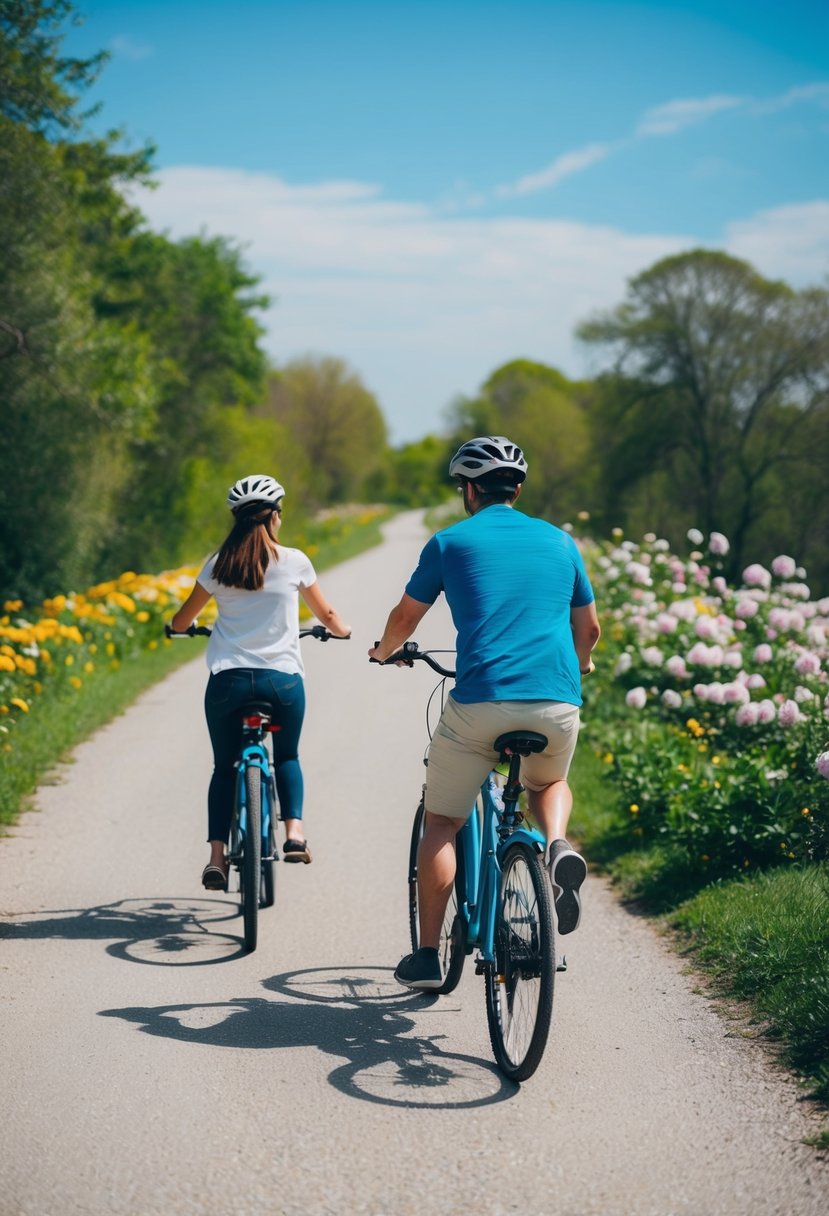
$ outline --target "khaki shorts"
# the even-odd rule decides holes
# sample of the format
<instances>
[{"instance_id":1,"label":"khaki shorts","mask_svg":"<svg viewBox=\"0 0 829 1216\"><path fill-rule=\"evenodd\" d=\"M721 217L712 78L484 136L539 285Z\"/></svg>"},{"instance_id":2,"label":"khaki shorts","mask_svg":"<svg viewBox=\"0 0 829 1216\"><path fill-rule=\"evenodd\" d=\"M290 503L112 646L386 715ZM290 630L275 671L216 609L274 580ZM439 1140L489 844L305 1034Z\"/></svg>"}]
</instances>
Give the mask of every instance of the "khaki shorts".
<instances>
[{"instance_id":1,"label":"khaki shorts","mask_svg":"<svg viewBox=\"0 0 829 1216\"><path fill-rule=\"evenodd\" d=\"M580 722L579 708L569 703L549 701L505 701L461 704L449 696L429 749L425 803L428 812L445 817L465 819L469 816L482 783L498 757L492 746L495 739L507 730L524 729L544 734L549 740L546 750L521 759L521 781L529 790L539 790L556 781L566 779L576 746Z\"/></svg>"}]
</instances>

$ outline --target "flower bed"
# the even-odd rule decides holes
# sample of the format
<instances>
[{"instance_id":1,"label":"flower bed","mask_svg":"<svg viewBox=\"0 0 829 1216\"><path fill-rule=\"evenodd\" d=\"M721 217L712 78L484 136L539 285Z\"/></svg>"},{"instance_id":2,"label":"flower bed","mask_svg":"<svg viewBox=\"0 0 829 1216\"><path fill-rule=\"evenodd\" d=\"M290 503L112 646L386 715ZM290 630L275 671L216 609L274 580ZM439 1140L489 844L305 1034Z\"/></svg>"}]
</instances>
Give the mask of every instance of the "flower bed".
<instances>
[{"instance_id":1,"label":"flower bed","mask_svg":"<svg viewBox=\"0 0 829 1216\"><path fill-rule=\"evenodd\" d=\"M118 669L123 662L139 652L170 644L163 636L163 625L173 609L189 592L198 571L196 567L185 567L157 575L122 574L119 578L93 587L81 593L47 599L37 610L27 609L20 601L6 601L0 623L0 734L4 753L14 752L15 728L22 716L30 712L42 696L78 693L97 671Z\"/></svg>"},{"instance_id":2,"label":"flower bed","mask_svg":"<svg viewBox=\"0 0 829 1216\"><path fill-rule=\"evenodd\" d=\"M692 529L688 538L697 548L684 558L671 551L667 542L649 534L638 544L615 535L613 543L586 546L604 630L595 677L586 682L587 719L594 744L615 779L623 828L632 845L661 843L684 852L689 866L713 877L773 864L829 857L829 598L815 600L795 559L782 554L768 568L748 565L738 586L728 585L721 571L730 542L715 531L704 546L702 534Z\"/></svg>"}]
</instances>

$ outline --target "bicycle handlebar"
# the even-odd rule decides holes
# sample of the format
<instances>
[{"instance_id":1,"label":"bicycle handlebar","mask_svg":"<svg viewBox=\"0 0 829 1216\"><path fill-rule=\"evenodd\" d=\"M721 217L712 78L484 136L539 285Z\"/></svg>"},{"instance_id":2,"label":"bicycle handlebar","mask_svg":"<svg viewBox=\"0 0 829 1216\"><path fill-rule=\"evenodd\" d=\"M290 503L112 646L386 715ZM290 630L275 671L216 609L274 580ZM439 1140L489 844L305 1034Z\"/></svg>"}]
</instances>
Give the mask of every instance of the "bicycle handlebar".
<instances>
[{"instance_id":1,"label":"bicycle handlebar","mask_svg":"<svg viewBox=\"0 0 829 1216\"><path fill-rule=\"evenodd\" d=\"M454 678L456 674L455 670L450 670L442 666L432 657L431 653L420 650L416 642L405 642L403 647L384 660L370 659L370 661L379 665L390 665L401 663L411 667L415 661L423 661L439 675L449 678Z\"/></svg>"},{"instance_id":2,"label":"bicycle handlebar","mask_svg":"<svg viewBox=\"0 0 829 1216\"><path fill-rule=\"evenodd\" d=\"M164 627L165 637L172 639L178 639L200 635L211 637L212 629L207 626L198 626L192 623L185 631L174 631L168 623ZM330 632L323 625L319 624L299 630L299 637L312 636L323 642L331 639L340 640L350 640L346 637L341 637Z\"/></svg>"}]
</instances>

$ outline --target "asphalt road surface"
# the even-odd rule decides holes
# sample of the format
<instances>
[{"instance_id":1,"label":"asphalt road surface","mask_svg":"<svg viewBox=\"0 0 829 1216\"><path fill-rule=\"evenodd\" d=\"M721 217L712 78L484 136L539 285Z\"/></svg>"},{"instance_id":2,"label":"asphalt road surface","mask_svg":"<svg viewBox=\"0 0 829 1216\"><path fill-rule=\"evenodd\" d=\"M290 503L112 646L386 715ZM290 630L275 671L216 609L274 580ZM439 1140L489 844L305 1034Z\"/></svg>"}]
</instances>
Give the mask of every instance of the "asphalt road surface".
<instances>
[{"instance_id":1,"label":"asphalt road surface","mask_svg":"<svg viewBox=\"0 0 829 1216\"><path fill-rule=\"evenodd\" d=\"M825 1159L801 1143L816 1124L796 1085L703 996L650 924L623 911L598 877L587 881L582 928L566 941L569 970L557 979L553 1031L538 1073L518 1088L495 1070L487 1035L483 983L468 965L458 991L446 998L414 996L394 984L391 970L407 947L405 880L410 824L422 781L426 702L437 678L423 666L410 670L369 666L365 654L402 589L426 534L413 512L390 523L385 545L322 576L322 587L355 628L350 643L305 642L309 707L302 745L312 866L278 866L276 906L261 916L259 949L244 956L236 900L201 890L210 755L201 702L207 672L201 657L146 693L129 711L82 746L0 848L0 1015L2 1027L2 1097L0 1101L0 1212L5 1216L151 1216L459 1213L582 1216L821 1216L829 1210L829 1176ZM425 619L417 639L426 646L452 645L449 617L440 604Z\"/></svg>"}]
</instances>

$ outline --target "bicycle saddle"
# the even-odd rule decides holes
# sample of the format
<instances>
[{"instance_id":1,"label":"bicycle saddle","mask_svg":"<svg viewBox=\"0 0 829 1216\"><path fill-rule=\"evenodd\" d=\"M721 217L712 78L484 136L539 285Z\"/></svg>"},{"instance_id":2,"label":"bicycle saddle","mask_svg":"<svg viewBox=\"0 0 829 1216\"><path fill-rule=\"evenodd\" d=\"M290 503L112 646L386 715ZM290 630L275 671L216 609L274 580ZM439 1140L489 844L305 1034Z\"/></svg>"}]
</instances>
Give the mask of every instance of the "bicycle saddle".
<instances>
[{"instance_id":1,"label":"bicycle saddle","mask_svg":"<svg viewBox=\"0 0 829 1216\"><path fill-rule=\"evenodd\" d=\"M495 741L493 745L495 751L502 755L508 750L513 753L523 756L542 751L547 746L548 740L546 736L537 732L516 730L507 732L499 736Z\"/></svg>"}]
</instances>

